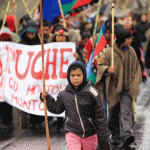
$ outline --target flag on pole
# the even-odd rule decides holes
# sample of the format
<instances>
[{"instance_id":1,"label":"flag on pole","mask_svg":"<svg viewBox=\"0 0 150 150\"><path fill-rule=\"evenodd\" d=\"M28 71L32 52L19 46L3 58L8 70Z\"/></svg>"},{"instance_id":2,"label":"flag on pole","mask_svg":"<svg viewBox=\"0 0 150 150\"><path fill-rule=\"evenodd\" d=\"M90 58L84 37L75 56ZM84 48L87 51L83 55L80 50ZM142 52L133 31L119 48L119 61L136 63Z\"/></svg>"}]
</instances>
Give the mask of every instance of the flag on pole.
<instances>
[{"instance_id":1,"label":"flag on pole","mask_svg":"<svg viewBox=\"0 0 150 150\"><path fill-rule=\"evenodd\" d=\"M93 4L98 2L98 0L61 0L62 7L65 17L69 17L71 15L75 15L82 11L82 10L86 8L85 7L89 5L93 5ZM43 0L43 19L49 20L51 23L54 22L58 22L58 21L61 17L61 12L59 6L58 0Z\"/></svg>"},{"instance_id":2,"label":"flag on pole","mask_svg":"<svg viewBox=\"0 0 150 150\"><path fill-rule=\"evenodd\" d=\"M106 23L105 21L99 33L99 35L97 39L95 50L93 50L91 54L90 59L87 66L87 79L91 81L94 86L96 82L96 73L94 71L94 65L98 56L100 56L105 48L105 47L107 43L107 41L105 37L106 31Z\"/></svg>"}]
</instances>

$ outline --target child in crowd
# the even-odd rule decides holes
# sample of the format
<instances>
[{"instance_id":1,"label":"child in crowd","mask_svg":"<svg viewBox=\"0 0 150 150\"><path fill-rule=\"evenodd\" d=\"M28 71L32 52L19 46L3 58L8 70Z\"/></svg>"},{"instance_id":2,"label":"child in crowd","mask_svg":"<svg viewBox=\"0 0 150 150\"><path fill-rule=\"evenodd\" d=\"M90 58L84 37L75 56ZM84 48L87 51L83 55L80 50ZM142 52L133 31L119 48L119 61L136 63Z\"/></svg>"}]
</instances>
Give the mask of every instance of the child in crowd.
<instances>
[{"instance_id":1,"label":"child in crowd","mask_svg":"<svg viewBox=\"0 0 150 150\"><path fill-rule=\"evenodd\" d=\"M68 85L60 91L57 97L57 98L56 102L55 99L49 94L40 93L40 98L42 102L45 96L46 97L47 109L52 113L56 114L60 114L64 112L65 110L65 115L66 119L65 124L64 130L65 128L67 146L69 150L96 150L97 146L97 139L98 137L99 148L103 150L110 150L109 141L109 139L110 135L107 127L107 123L106 116L104 108L99 92L92 86L90 81L87 80L86 75L86 68L84 64L80 61L74 61L74 62L70 64L67 71L67 75Z\"/></svg>"}]
</instances>

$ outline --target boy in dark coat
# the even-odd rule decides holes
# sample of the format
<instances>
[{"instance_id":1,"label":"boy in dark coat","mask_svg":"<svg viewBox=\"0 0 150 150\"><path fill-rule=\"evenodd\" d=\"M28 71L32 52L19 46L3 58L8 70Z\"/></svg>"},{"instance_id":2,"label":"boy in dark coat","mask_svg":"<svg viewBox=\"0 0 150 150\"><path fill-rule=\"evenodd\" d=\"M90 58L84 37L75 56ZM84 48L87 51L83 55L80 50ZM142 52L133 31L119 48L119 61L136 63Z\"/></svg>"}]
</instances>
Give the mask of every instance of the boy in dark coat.
<instances>
[{"instance_id":1,"label":"boy in dark coat","mask_svg":"<svg viewBox=\"0 0 150 150\"><path fill-rule=\"evenodd\" d=\"M65 111L66 122L65 123L65 127L67 146L69 150L81 150L83 147L83 150L96 150L97 144L97 135L100 149L110 150L109 143L109 132L108 132L106 116L99 92L91 85L91 82L87 81L86 76L86 68L85 66L82 62L78 61L74 61L68 68L67 75L67 79L69 83L65 88L61 90L57 97L57 98L56 102L55 100L51 95L47 94L41 93L40 98L43 101L44 96L46 96L47 107L49 111L56 114L60 114Z\"/></svg>"}]
</instances>

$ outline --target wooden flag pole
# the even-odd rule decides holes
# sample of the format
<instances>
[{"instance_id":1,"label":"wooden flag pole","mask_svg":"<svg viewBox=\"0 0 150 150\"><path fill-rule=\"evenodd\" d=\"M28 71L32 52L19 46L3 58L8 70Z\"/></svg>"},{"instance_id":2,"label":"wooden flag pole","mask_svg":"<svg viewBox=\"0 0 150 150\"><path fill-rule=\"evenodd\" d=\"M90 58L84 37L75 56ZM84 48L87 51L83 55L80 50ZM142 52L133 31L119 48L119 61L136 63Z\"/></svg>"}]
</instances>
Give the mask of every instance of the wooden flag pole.
<instances>
[{"instance_id":1,"label":"wooden flag pole","mask_svg":"<svg viewBox=\"0 0 150 150\"><path fill-rule=\"evenodd\" d=\"M135 100L133 100L133 107L134 119L135 123L137 121L136 110L135 104Z\"/></svg>"},{"instance_id":2,"label":"wooden flag pole","mask_svg":"<svg viewBox=\"0 0 150 150\"><path fill-rule=\"evenodd\" d=\"M95 27L94 28L93 35L96 35L96 31L97 27L99 14L101 5L101 0L99 0L98 7L98 12L96 16Z\"/></svg>"},{"instance_id":3,"label":"wooden flag pole","mask_svg":"<svg viewBox=\"0 0 150 150\"><path fill-rule=\"evenodd\" d=\"M63 12L62 5L60 0L58 0L59 5L62 17L63 20L63 24L65 28L67 28L65 20L65 17Z\"/></svg>"},{"instance_id":4,"label":"wooden flag pole","mask_svg":"<svg viewBox=\"0 0 150 150\"><path fill-rule=\"evenodd\" d=\"M8 13L10 6L10 0L9 0L7 6L6 11L4 16L3 23L1 29L4 27L6 19L6 17Z\"/></svg>"},{"instance_id":5,"label":"wooden flag pole","mask_svg":"<svg viewBox=\"0 0 150 150\"><path fill-rule=\"evenodd\" d=\"M43 87L43 93L46 94L45 85L45 73L44 68L45 70L44 65L44 44L43 29L43 19L42 8L43 10L42 0L40 0L40 16L41 30L41 40L42 54L42 73ZM48 124L47 111L46 98L44 98L44 105L45 117L46 131L47 140L48 150L51 150L50 145L50 140L49 129Z\"/></svg>"},{"instance_id":6,"label":"wooden flag pole","mask_svg":"<svg viewBox=\"0 0 150 150\"><path fill-rule=\"evenodd\" d=\"M29 14L29 15L32 20L32 15L31 14L25 1L26 0L22 0L26 9L28 14Z\"/></svg>"},{"instance_id":7,"label":"wooden flag pole","mask_svg":"<svg viewBox=\"0 0 150 150\"><path fill-rule=\"evenodd\" d=\"M18 30L17 17L17 7L16 0L13 0L14 10L15 23L16 33L18 36ZM16 39L18 40L18 38ZM17 41L17 42L18 42L19 41Z\"/></svg>"},{"instance_id":8,"label":"wooden flag pole","mask_svg":"<svg viewBox=\"0 0 150 150\"><path fill-rule=\"evenodd\" d=\"M113 43L114 39L114 3L112 3L112 32L111 41L112 55L111 66L114 66L114 41Z\"/></svg>"},{"instance_id":9,"label":"wooden flag pole","mask_svg":"<svg viewBox=\"0 0 150 150\"><path fill-rule=\"evenodd\" d=\"M31 13L33 17L34 10L38 7L39 3L39 1L37 1L33 8L31 12Z\"/></svg>"}]
</instances>

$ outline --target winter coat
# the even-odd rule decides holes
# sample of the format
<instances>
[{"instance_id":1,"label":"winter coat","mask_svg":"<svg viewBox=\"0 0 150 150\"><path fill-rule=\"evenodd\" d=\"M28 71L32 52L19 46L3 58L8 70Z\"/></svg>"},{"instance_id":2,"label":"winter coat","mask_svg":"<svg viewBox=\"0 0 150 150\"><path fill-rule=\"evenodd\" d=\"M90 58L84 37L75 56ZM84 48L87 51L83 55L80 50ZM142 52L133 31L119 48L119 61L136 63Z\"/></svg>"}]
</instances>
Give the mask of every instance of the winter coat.
<instances>
[{"instance_id":1,"label":"winter coat","mask_svg":"<svg viewBox=\"0 0 150 150\"><path fill-rule=\"evenodd\" d=\"M144 62L142 62L141 57L141 50L140 50L142 47L140 37L140 35L136 29L132 30L131 29L131 33L133 31L133 36L132 40L131 45L135 51L137 55L137 57L139 61L142 71L143 73L144 69Z\"/></svg>"},{"instance_id":2,"label":"winter coat","mask_svg":"<svg viewBox=\"0 0 150 150\"><path fill-rule=\"evenodd\" d=\"M134 49L130 46L129 46L128 50L121 50L115 42L114 45L114 66L116 69L114 74L109 74L111 75L106 76L106 82L104 79L104 74L107 68L108 69L111 65L111 47L108 48L102 53L100 62L98 62L97 76L97 80L96 83L97 87L100 92L102 98L104 101L104 88L106 84L107 101L108 100L110 109L111 108L114 107L120 99L121 93L121 92L126 91L132 98L132 99L136 101L140 89L139 84L141 83L142 79L141 68Z\"/></svg>"},{"instance_id":3,"label":"winter coat","mask_svg":"<svg viewBox=\"0 0 150 150\"><path fill-rule=\"evenodd\" d=\"M148 22L144 22L140 21L137 25L136 28L140 35L142 43L143 42L145 42L146 41L145 32L150 28L150 24Z\"/></svg>"},{"instance_id":4,"label":"winter coat","mask_svg":"<svg viewBox=\"0 0 150 150\"><path fill-rule=\"evenodd\" d=\"M4 27L0 30L0 35L4 34L9 35L10 35L11 39L12 42L16 42L16 43L20 41L20 39L16 33L10 31L12 30L8 29L10 28Z\"/></svg>"},{"instance_id":5,"label":"winter coat","mask_svg":"<svg viewBox=\"0 0 150 150\"><path fill-rule=\"evenodd\" d=\"M146 52L148 44L150 37L150 28L146 31L145 35L146 37L146 41L143 47L144 52Z\"/></svg>"},{"instance_id":6,"label":"winter coat","mask_svg":"<svg viewBox=\"0 0 150 150\"><path fill-rule=\"evenodd\" d=\"M80 91L76 93L70 84L68 84L65 88L61 90L57 97L57 98L56 102L55 99L51 96L49 94L46 98L47 106L48 111L55 114L60 114L65 111L65 115L66 119L65 124L65 128L64 128L66 132L71 132L81 137L87 137L93 135L97 133L100 140L103 141L107 141L109 136L109 133L107 127L107 123L105 111L101 99L99 92L91 85L91 82L88 82L86 86Z\"/></svg>"},{"instance_id":7,"label":"winter coat","mask_svg":"<svg viewBox=\"0 0 150 150\"><path fill-rule=\"evenodd\" d=\"M146 68L150 69L150 37L149 40L147 44L147 47L145 55L145 64Z\"/></svg>"}]
</instances>

